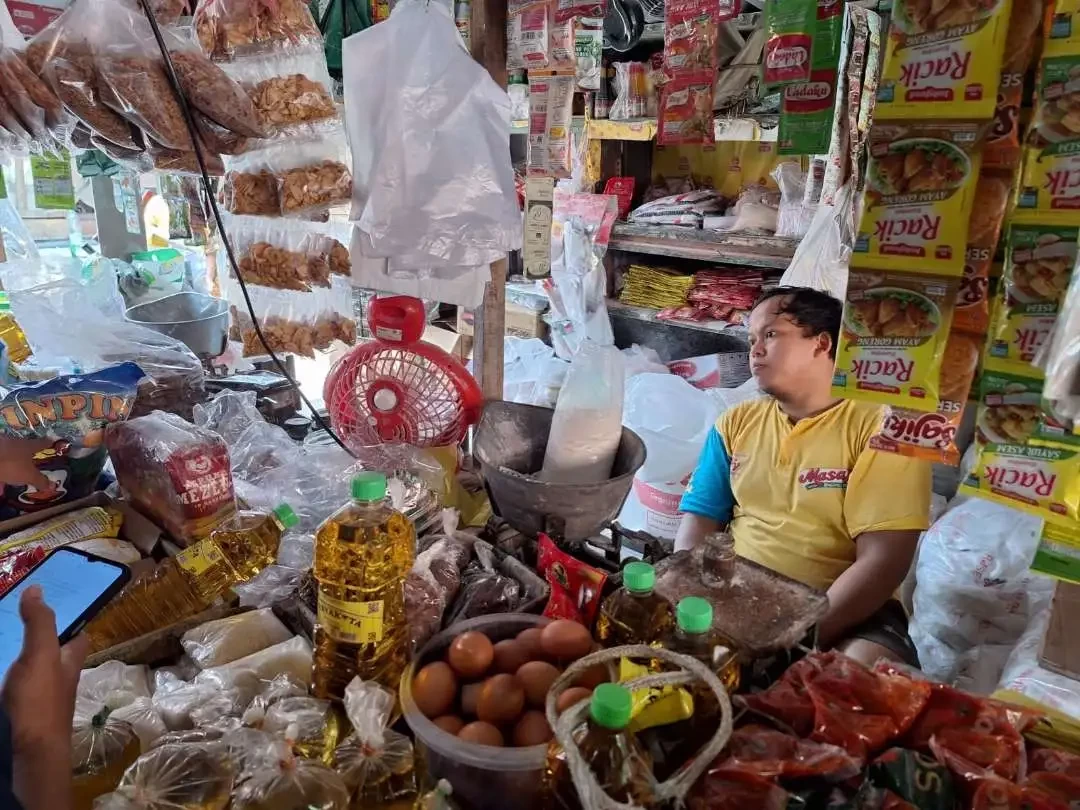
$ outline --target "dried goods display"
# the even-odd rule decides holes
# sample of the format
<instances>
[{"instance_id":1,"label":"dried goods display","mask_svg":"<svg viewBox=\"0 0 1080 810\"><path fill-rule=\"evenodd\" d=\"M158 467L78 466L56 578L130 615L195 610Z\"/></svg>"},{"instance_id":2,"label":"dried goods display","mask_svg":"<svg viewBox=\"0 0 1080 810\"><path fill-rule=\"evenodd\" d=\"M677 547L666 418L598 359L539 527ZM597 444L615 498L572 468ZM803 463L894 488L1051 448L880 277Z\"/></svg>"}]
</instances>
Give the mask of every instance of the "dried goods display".
<instances>
[{"instance_id":1,"label":"dried goods display","mask_svg":"<svg viewBox=\"0 0 1080 810\"><path fill-rule=\"evenodd\" d=\"M339 161L325 160L318 163L286 170L278 179L278 189L282 214L287 215L307 212L334 204L343 203L351 199L352 189L352 178L348 167Z\"/></svg>"},{"instance_id":2,"label":"dried goods display","mask_svg":"<svg viewBox=\"0 0 1080 810\"><path fill-rule=\"evenodd\" d=\"M238 56L286 49L308 47L321 42L321 36L309 9L301 0L284 0L271 4L267 4L245 0L213 0L199 3L194 19L196 37L204 52L216 61L230 61Z\"/></svg>"}]
</instances>

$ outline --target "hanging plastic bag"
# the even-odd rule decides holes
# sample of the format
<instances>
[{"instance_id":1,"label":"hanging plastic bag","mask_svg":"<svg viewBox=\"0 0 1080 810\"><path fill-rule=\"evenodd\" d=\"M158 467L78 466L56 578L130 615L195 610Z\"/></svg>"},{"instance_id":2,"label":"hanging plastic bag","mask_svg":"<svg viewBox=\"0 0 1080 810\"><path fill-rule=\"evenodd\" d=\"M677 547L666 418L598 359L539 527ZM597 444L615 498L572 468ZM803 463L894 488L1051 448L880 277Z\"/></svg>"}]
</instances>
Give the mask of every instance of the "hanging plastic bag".
<instances>
[{"instance_id":1,"label":"hanging plastic bag","mask_svg":"<svg viewBox=\"0 0 1080 810\"><path fill-rule=\"evenodd\" d=\"M354 731L334 752L333 767L342 778L350 792L354 807L380 806L415 796L417 789L413 744L409 737L388 728L394 710L395 696L376 683L361 681L357 676L347 685L344 695L345 709Z\"/></svg>"},{"instance_id":2,"label":"hanging plastic bag","mask_svg":"<svg viewBox=\"0 0 1080 810\"><path fill-rule=\"evenodd\" d=\"M510 112L509 97L463 48L451 13L444 4L407 0L398 3L388 20L350 37L343 43L346 118L355 172L351 218L370 241L369 257L411 257L427 259L429 267L473 268L486 266L521 246L521 224L507 138ZM447 301L435 288L427 296Z\"/></svg>"},{"instance_id":3,"label":"hanging plastic bag","mask_svg":"<svg viewBox=\"0 0 1080 810\"><path fill-rule=\"evenodd\" d=\"M567 483L596 483L608 480L621 438L624 394L624 360L615 347L586 343L572 362L555 409L540 477L545 480Z\"/></svg>"},{"instance_id":4,"label":"hanging plastic bag","mask_svg":"<svg viewBox=\"0 0 1080 810\"><path fill-rule=\"evenodd\" d=\"M831 206L824 203L819 204L813 218L788 267L779 283L784 286L805 287L825 292L841 301L845 299L852 242L852 193L849 183L837 192L835 204Z\"/></svg>"},{"instance_id":5,"label":"hanging plastic bag","mask_svg":"<svg viewBox=\"0 0 1080 810\"><path fill-rule=\"evenodd\" d=\"M301 0L281 0L271 3L260 0L203 0L196 9L194 17L195 34L204 53L216 61L230 61L237 57L273 52L280 52L321 46L322 38L306 3Z\"/></svg>"},{"instance_id":6,"label":"hanging plastic bag","mask_svg":"<svg viewBox=\"0 0 1080 810\"><path fill-rule=\"evenodd\" d=\"M324 59L319 51L302 52L262 59L245 59L225 66L226 73L246 90L266 137L279 137L314 136L340 130L342 126L333 97L333 85Z\"/></svg>"}]
</instances>

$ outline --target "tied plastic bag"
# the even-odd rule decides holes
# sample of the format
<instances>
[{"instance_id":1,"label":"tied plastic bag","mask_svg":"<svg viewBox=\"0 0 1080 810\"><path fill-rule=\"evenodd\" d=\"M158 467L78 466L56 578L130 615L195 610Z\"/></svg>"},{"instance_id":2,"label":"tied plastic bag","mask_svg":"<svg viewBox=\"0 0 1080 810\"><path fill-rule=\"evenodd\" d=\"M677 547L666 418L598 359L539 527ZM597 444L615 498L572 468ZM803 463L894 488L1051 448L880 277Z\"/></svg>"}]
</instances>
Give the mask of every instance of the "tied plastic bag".
<instances>
[{"instance_id":1,"label":"tied plastic bag","mask_svg":"<svg viewBox=\"0 0 1080 810\"><path fill-rule=\"evenodd\" d=\"M186 632L180 641L186 653L201 670L226 664L290 639L293 635L280 621L269 607L207 622Z\"/></svg>"},{"instance_id":2,"label":"tied plastic bag","mask_svg":"<svg viewBox=\"0 0 1080 810\"><path fill-rule=\"evenodd\" d=\"M115 791L94 804L95 810L177 810L181 808L198 808L202 810L223 810L229 806L230 792L235 773L225 745L219 742L175 744L160 745L142 756L125 772Z\"/></svg>"},{"instance_id":3,"label":"tied plastic bag","mask_svg":"<svg viewBox=\"0 0 1080 810\"><path fill-rule=\"evenodd\" d=\"M140 755L140 740L132 726L128 723L112 718L110 708L98 705L90 706L86 702L77 704L72 723L72 762L73 792L80 806L88 806L93 799L109 791L115 786L130 764Z\"/></svg>"},{"instance_id":4,"label":"tied plastic bag","mask_svg":"<svg viewBox=\"0 0 1080 810\"><path fill-rule=\"evenodd\" d=\"M636 433L645 443L646 461L635 475L631 492L619 516L619 524L631 530L646 531L660 538L674 539L681 517L678 506L705 442L721 410L712 397L674 374L645 373L634 376L627 382L623 425Z\"/></svg>"},{"instance_id":5,"label":"tied plastic bag","mask_svg":"<svg viewBox=\"0 0 1080 810\"><path fill-rule=\"evenodd\" d=\"M785 161L776 166L771 175L778 185L781 195L775 231L777 237L801 239L806 235L813 221L818 205L805 200L807 180L807 174L797 162Z\"/></svg>"},{"instance_id":6,"label":"tied plastic bag","mask_svg":"<svg viewBox=\"0 0 1080 810\"><path fill-rule=\"evenodd\" d=\"M404 583L406 611L413 649L418 649L441 628L443 615L457 595L462 583L462 572L468 564L475 536L457 530L459 516L456 510L445 508L442 512L442 535L436 536L427 548L418 554L413 566Z\"/></svg>"},{"instance_id":7,"label":"tied plastic bag","mask_svg":"<svg viewBox=\"0 0 1080 810\"><path fill-rule=\"evenodd\" d=\"M853 242L852 190L849 183L837 192L835 205L820 203L808 228L780 282L784 286L805 287L825 292L840 300L844 300L847 288L848 270Z\"/></svg>"},{"instance_id":8,"label":"tied plastic bag","mask_svg":"<svg viewBox=\"0 0 1080 810\"><path fill-rule=\"evenodd\" d=\"M108 661L98 666L81 670L77 691L77 698L111 703L116 707L139 697L150 697L151 693L149 669L145 666L129 665L119 661Z\"/></svg>"},{"instance_id":9,"label":"tied plastic bag","mask_svg":"<svg viewBox=\"0 0 1080 810\"><path fill-rule=\"evenodd\" d=\"M142 753L149 750L153 743L168 731L163 719L160 714L154 707L152 701L149 697L138 697L127 704L114 709L111 716L116 720L130 724L139 739Z\"/></svg>"},{"instance_id":10,"label":"tied plastic bag","mask_svg":"<svg viewBox=\"0 0 1080 810\"><path fill-rule=\"evenodd\" d=\"M306 758L320 760L328 764L332 753L337 745L341 727L338 716L332 709L330 701L302 695L282 697L272 702L265 711L259 727L264 731L288 738L297 752ZM250 723L253 715L250 709L245 715L245 722Z\"/></svg>"},{"instance_id":11,"label":"tied plastic bag","mask_svg":"<svg viewBox=\"0 0 1080 810\"><path fill-rule=\"evenodd\" d=\"M347 810L349 803L349 792L340 776L329 768L315 761L296 756L292 751L288 740L276 740L268 744L264 751L253 751L251 756L258 767L246 768L247 778L234 790L230 810L290 810L301 807L307 810Z\"/></svg>"},{"instance_id":12,"label":"tied plastic bag","mask_svg":"<svg viewBox=\"0 0 1080 810\"><path fill-rule=\"evenodd\" d=\"M357 225L352 249L355 266L360 256L391 261L371 267L371 274L427 275L426 297L475 306L482 293L482 282L490 278L488 265L521 246L521 223L506 133L510 118L510 98L462 46L451 11L444 4L407 0L396 5L389 19L347 38L343 45L346 124L350 138L354 176L351 219Z\"/></svg>"},{"instance_id":13,"label":"tied plastic bag","mask_svg":"<svg viewBox=\"0 0 1080 810\"><path fill-rule=\"evenodd\" d=\"M334 752L333 767L348 787L354 807L374 807L401 800L415 795L417 791L413 744L409 738L388 728L394 710L395 696L377 683L361 681L357 676L346 686L344 697L345 709L354 731Z\"/></svg>"},{"instance_id":14,"label":"tied plastic bag","mask_svg":"<svg viewBox=\"0 0 1080 810\"><path fill-rule=\"evenodd\" d=\"M621 353L614 347L585 343L572 362L555 409L540 478L563 483L595 483L605 481L609 478L621 438L623 410L625 365Z\"/></svg>"},{"instance_id":15,"label":"tied plastic bag","mask_svg":"<svg viewBox=\"0 0 1080 810\"><path fill-rule=\"evenodd\" d=\"M296 682L310 686L312 662L312 648L304 637L298 635L288 640L224 665L204 670L196 677L195 685L223 688L233 685L240 679L269 680L279 675L286 675Z\"/></svg>"}]
</instances>

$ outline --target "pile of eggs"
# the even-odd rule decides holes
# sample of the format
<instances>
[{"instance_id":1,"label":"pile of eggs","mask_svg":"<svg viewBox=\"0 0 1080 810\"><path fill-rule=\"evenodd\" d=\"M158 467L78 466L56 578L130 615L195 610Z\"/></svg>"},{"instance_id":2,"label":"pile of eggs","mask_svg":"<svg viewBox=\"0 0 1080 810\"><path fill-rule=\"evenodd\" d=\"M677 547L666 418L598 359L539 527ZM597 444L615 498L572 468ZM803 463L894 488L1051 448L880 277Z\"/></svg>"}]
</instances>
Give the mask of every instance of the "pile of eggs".
<instances>
[{"instance_id":1,"label":"pile of eggs","mask_svg":"<svg viewBox=\"0 0 1080 810\"><path fill-rule=\"evenodd\" d=\"M431 662L418 671L412 683L412 696L418 709L444 731L464 741L483 745L527 747L546 743L554 736L543 712L548 691L565 667L593 650L593 640L587 628L574 621L556 620L543 627L526 629L513 638L494 642L483 632L469 631L455 637L447 650L445 660ZM557 707L560 712L590 695L597 684L608 680L606 668L600 665L588 669L574 684L560 695Z\"/></svg>"}]
</instances>

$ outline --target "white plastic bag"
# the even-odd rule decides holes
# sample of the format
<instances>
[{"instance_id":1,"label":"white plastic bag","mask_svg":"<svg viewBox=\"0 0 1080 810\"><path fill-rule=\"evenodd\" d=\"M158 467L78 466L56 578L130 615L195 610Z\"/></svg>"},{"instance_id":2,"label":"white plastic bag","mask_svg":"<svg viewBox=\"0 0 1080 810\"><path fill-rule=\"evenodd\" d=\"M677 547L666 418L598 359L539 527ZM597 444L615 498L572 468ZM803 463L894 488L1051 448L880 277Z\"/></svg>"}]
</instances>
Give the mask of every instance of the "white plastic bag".
<instances>
[{"instance_id":1,"label":"white plastic bag","mask_svg":"<svg viewBox=\"0 0 1080 810\"><path fill-rule=\"evenodd\" d=\"M680 520L679 503L709 433L716 421L720 408L711 397L676 375L646 373L637 375L627 381L623 424L642 438L646 448L646 460L635 476L632 489L619 517L620 524L629 530L644 531L664 539L674 539Z\"/></svg>"},{"instance_id":2,"label":"white plastic bag","mask_svg":"<svg viewBox=\"0 0 1080 810\"><path fill-rule=\"evenodd\" d=\"M922 668L930 677L949 682L956 678L965 662L961 656L977 647L1014 644L1027 626L1029 617L1049 602L1053 592L1053 580L1028 570L1039 540L1042 522L1039 518L983 499L969 499L948 510L924 535L918 557L910 634L918 649ZM985 673L979 677L985 684Z\"/></svg>"},{"instance_id":3,"label":"white plastic bag","mask_svg":"<svg viewBox=\"0 0 1080 810\"><path fill-rule=\"evenodd\" d=\"M312 650L307 640L300 635L225 665L204 670L196 677L196 686L208 685L219 689L229 687L240 681L246 681L253 677L259 680L269 680L278 675L287 675L298 683L309 685L311 680Z\"/></svg>"},{"instance_id":4,"label":"white plastic bag","mask_svg":"<svg viewBox=\"0 0 1080 810\"><path fill-rule=\"evenodd\" d=\"M1047 607L1036 615L1013 650L1004 668L998 688L1018 692L1047 706L1061 711L1080 723L1080 681L1047 670L1040 666L1038 660L1050 620L1051 610Z\"/></svg>"},{"instance_id":5,"label":"white plastic bag","mask_svg":"<svg viewBox=\"0 0 1080 810\"><path fill-rule=\"evenodd\" d=\"M778 185L781 195L775 232L777 237L783 237L801 239L807 234L818 207L805 201L807 174L796 161L784 161L776 166L771 175Z\"/></svg>"},{"instance_id":6,"label":"white plastic bag","mask_svg":"<svg viewBox=\"0 0 1080 810\"><path fill-rule=\"evenodd\" d=\"M554 408L570 364L556 357L554 350L538 338L521 338L507 335L504 339L504 401Z\"/></svg>"},{"instance_id":7,"label":"white plastic bag","mask_svg":"<svg viewBox=\"0 0 1080 810\"><path fill-rule=\"evenodd\" d=\"M846 294L848 270L852 247L852 193L849 183L837 192L835 205L820 203L808 228L780 282L784 286L805 287L825 292L842 301Z\"/></svg>"},{"instance_id":8,"label":"white plastic bag","mask_svg":"<svg viewBox=\"0 0 1080 810\"><path fill-rule=\"evenodd\" d=\"M572 362L555 409L540 478L561 483L593 483L605 481L609 478L621 437L623 408L625 363L620 352L615 347L586 343Z\"/></svg>"},{"instance_id":9,"label":"white plastic bag","mask_svg":"<svg viewBox=\"0 0 1080 810\"><path fill-rule=\"evenodd\" d=\"M268 607L218 619L200 625L186 632L181 641L184 650L200 669L223 665L290 639L292 634Z\"/></svg>"},{"instance_id":10,"label":"white plastic bag","mask_svg":"<svg viewBox=\"0 0 1080 810\"><path fill-rule=\"evenodd\" d=\"M521 216L518 208L507 136L510 108L508 96L462 46L452 15L444 4L405 0L397 4L388 20L345 39L342 47L346 118L353 155L354 183L351 218L368 240L367 257L409 257L417 270L424 259L428 268L483 268L521 245ZM447 301L436 283L427 296Z\"/></svg>"}]
</instances>

